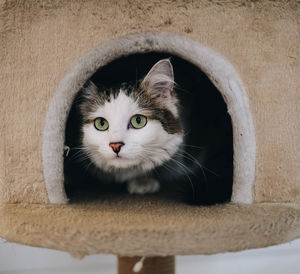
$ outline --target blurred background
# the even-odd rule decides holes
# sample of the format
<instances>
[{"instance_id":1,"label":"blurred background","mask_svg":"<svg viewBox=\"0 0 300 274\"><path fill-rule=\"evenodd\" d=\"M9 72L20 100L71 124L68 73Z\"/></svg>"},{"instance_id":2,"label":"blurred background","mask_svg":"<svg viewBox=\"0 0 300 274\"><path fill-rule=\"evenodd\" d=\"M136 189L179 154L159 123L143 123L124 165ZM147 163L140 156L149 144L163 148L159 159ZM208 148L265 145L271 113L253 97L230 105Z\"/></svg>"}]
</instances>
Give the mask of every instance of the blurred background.
<instances>
[{"instance_id":1,"label":"blurred background","mask_svg":"<svg viewBox=\"0 0 300 274\"><path fill-rule=\"evenodd\" d=\"M176 256L176 274L200 274L204 273L215 274L266 274L270 273L275 274L300 274L300 239L291 242L276 246L260 249L256 249L233 253L228 253L213 255L181 256ZM90 255L80 260L73 257L65 252L51 250L47 249L31 247L21 245L7 242L0 238L0 273L15 274L52 274L56 273L63 274L116 274L117 270L117 261L116 256L110 255Z\"/></svg>"}]
</instances>

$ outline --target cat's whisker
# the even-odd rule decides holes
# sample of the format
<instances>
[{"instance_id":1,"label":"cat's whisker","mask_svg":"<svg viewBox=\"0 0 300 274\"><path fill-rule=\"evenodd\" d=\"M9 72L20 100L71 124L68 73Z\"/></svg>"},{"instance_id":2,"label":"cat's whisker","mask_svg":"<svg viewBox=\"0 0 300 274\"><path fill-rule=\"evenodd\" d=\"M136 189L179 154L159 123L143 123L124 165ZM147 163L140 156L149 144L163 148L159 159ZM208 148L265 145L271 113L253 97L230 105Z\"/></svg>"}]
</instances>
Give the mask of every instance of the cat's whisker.
<instances>
[{"instance_id":1,"label":"cat's whisker","mask_svg":"<svg viewBox=\"0 0 300 274\"><path fill-rule=\"evenodd\" d=\"M192 159L198 166L203 168L204 169L205 169L216 176L220 177L218 176L221 176L203 165L199 163L199 162L194 156L189 153L185 151L183 152L190 157L191 157L191 161Z\"/></svg>"},{"instance_id":2,"label":"cat's whisker","mask_svg":"<svg viewBox=\"0 0 300 274\"><path fill-rule=\"evenodd\" d=\"M217 176L221 176L219 175L213 171L209 169L200 163L199 162L193 155L184 150L183 151L181 147L180 149L178 150L183 152L184 153L179 155L181 155L185 154L190 157L190 160L194 162L200 167L204 168L205 169L211 173Z\"/></svg>"},{"instance_id":3,"label":"cat's whisker","mask_svg":"<svg viewBox=\"0 0 300 274\"><path fill-rule=\"evenodd\" d=\"M189 160L196 164L198 166L199 166L203 175L204 180L207 185L207 177L203 169L203 166L197 161L198 160L194 158L190 158L182 154L181 156L184 157L184 158Z\"/></svg>"},{"instance_id":4,"label":"cat's whisker","mask_svg":"<svg viewBox=\"0 0 300 274\"><path fill-rule=\"evenodd\" d=\"M206 147L204 146L199 146L184 144L181 145L187 147L196 148L202 150L206 149Z\"/></svg>"},{"instance_id":5,"label":"cat's whisker","mask_svg":"<svg viewBox=\"0 0 300 274\"><path fill-rule=\"evenodd\" d=\"M174 159L175 158L170 158L170 161L172 161L178 165L183 168L183 170L189 171L191 174L195 175L194 171L184 165L185 164L179 161Z\"/></svg>"},{"instance_id":6,"label":"cat's whisker","mask_svg":"<svg viewBox=\"0 0 300 274\"><path fill-rule=\"evenodd\" d=\"M76 147L70 147L71 152L73 150L79 150L86 149L86 147L84 146L78 146Z\"/></svg>"},{"instance_id":7,"label":"cat's whisker","mask_svg":"<svg viewBox=\"0 0 300 274\"><path fill-rule=\"evenodd\" d=\"M79 149L75 149L73 150L72 148L70 151L71 154L75 155L79 153L86 153L86 151L85 150L81 148L82 149L77 148ZM75 152L73 151L75 150Z\"/></svg>"},{"instance_id":8,"label":"cat's whisker","mask_svg":"<svg viewBox=\"0 0 300 274\"><path fill-rule=\"evenodd\" d=\"M88 164L84 166L84 170L87 171L88 171L91 166L94 165L93 161L89 161L89 163Z\"/></svg>"},{"instance_id":9,"label":"cat's whisker","mask_svg":"<svg viewBox=\"0 0 300 274\"><path fill-rule=\"evenodd\" d=\"M188 160L189 160L194 163L199 167L200 167L201 171L203 175L204 180L206 184L208 183L206 175L203 169L203 167L196 158L195 158L190 154L184 151L181 151L184 153L180 153L180 149L177 153L177 155L178 155ZM187 156L185 155L183 154L187 154Z\"/></svg>"},{"instance_id":10,"label":"cat's whisker","mask_svg":"<svg viewBox=\"0 0 300 274\"><path fill-rule=\"evenodd\" d=\"M87 153L88 152L81 150L77 150L79 151L69 153L69 158L71 158L75 157L79 155L86 155Z\"/></svg>"},{"instance_id":11,"label":"cat's whisker","mask_svg":"<svg viewBox=\"0 0 300 274\"><path fill-rule=\"evenodd\" d=\"M83 156L81 157L79 156L73 159L73 160L77 162L84 162L91 159L90 158L89 156Z\"/></svg>"},{"instance_id":12,"label":"cat's whisker","mask_svg":"<svg viewBox=\"0 0 300 274\"><path fill-rule=\"evenodd\" d=\"M184 134L183 135L184 138L186 136L192 131L190 130L188 131Z\"/></svg>"},{"instance_id":13,"label":"cat's whisker","mask_svg":"<svg viewBox=\"0 0 300 274\"><path fill-rule=\"evenodd\" d=\"M195 191L194 186L192 182L192 181L189 176L186 172L187 171L184 171L184 175L187 177L191 187L192 191L193 201L195 200ZM171 172L177 173L178 171L178 170L170 166L166 163L162 166L168 169L170 171L171 169Z\"/></svg>"},{"instance_id":14,"label":"cat's whisker","mask_svg":"<svg viewBox=\"0 0 300 274\"><path fill-rule=\"evenodd\" d=\"M87 157L88 159L88 157L85 153L81 152L80 153L76 153L76 155L70 155L68 158L68 160L76 161L80 160L78 161L81 161L85 158Z\"/></svg>"}]
</instances>

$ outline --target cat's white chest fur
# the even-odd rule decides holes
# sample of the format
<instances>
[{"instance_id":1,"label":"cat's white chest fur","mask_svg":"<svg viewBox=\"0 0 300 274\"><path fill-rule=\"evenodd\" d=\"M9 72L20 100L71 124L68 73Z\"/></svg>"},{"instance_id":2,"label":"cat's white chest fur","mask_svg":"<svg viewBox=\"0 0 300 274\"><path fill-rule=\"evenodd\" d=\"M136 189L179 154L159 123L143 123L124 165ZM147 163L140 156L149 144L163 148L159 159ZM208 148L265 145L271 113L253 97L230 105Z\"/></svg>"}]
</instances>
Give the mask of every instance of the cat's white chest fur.
<instances>
[{"instance_id":1,"label":"cat's white chest fur","mask_svg":"<svg viewBox=\"0 0 300 274\"><path fill-rule=\"evenodd\" d=\"M145 173L145 172L139 169L135 168L132 168L128 169L120 170L113 172L113 175L116 181L122 183L133 179L144 175Z\"/></svg>"},{"instance_id":2,"label":"cat's white chest fur","mask_svg":"<svg viewBox=\"0 0 300 274\"><path fill-rule=\"evenodd\" d=\"M159 191L160 187L160 186L159 182L155 179L150 177L145 177L145 175L144 171L137 169L130 169L126 170L120 170L113 173L114 178L117 182L122 183L128 182L127 183L127 189L130 194L138 194L153 193Z\"/></svg>"},{"instance_id":3,"label":"cat's white chest fur","mask_svg":"<svg viewBox=\"0 0 300 274\"><path fill-rule=\"evenodd\" d=\"M128 182L127 189L129 193L134 194L138 194L153 193L159 191L160 187L160 185L158 181L153 178L136 178L138 179L134 179Z\"/></svg>"}]
</instances>

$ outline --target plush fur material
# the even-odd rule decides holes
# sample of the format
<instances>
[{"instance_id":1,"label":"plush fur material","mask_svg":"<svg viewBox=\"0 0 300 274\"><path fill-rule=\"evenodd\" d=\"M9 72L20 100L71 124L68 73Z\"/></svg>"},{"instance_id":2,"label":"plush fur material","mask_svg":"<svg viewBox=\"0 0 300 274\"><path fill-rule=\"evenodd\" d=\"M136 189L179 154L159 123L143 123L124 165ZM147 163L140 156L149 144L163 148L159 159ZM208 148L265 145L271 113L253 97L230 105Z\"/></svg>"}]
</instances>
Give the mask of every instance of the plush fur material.
<instances>
[{"instance_id":1,"label":"plush fur material","mask_svg":"<svg viewBox=\"0 0 300 274\"><path fill-rule=\"evenodd\" d=\"M0 5L0 118L0 201L2 205L0 215L0 235L8 240L46 247L67 250L76 254L89 254L99 252L114 252L126 255L213 253L265 246L291 240L299 236L300 160L300 145L299 48L300 42L299 1L198 1L192 2L163 0L158 3L154 1L95 1L1 0ZM42 205L46 203L62 203L68 201L61 183L62 166L63 132L67 115L75 90L100 66L120 55L137 50L145 51L162 48L168 50L201 67L219 89L228 104L234 127L235 171L233 201L239 202L274 203L278 204L229 205L213 207L192 207L153 200L120 200L111 203L106 199L94 204L81 203L68 206ZM136 35L134 39L125 39L123 44L111 41L129 33L151 31L149 41L145 35ZM42 154L42 146L45 139L53 153ZM59 111L44 122L50 107ZM253 118L254 131L250 123L237 122L250 119L249 112ZM255 132L256 150L253 142L249 145L249 137ZM180 34L188 38L166 34L157 34L157 31ZM255 167L251 164L248 169L238 169L255 161ZM48 136L44 135L44 128L48 128ZM250 112L246 111L249 98ZM240 102L233 105L234 98ZM43 163L50 169L44 170ZM244 124L243 132L238 130ZM224 66L230 68L225 73ZM239 158L238 151L244 156ZM89 63L94 58L98 61Z\"/></svg>"},{"instance_id":2,"label":"plush fur material","mask_svg":"<svg viewBox=\"0 0 300 274\"><path fill-rule=\"evenodd\" d=\"M300 205L289 204L221 205L223 206L201 207L189 206L164 197L154 199L151 195L146 197L136 196L115 196L102 196L96 201L88 203L83 202L70 205L38 205L34 204L4 205L0 206L0 235L9 241L18 242L23 244L57 249L70 252L73 256L80 257L91 254L104 253L132 256L170 255L209 254L221 252L236 251L282 243L300 236Z\"/></svg>"},{"instance_id":3,"label":"plush fur material","mask_svg":"<svg viewBox=\"0 0 300 274\"><path fill-rule=\"evenodd\" d=\"M150 1L145 5L123 1L113 5L105 2L89 1L80 2L42 1L1 1L1 80L1 117L5 117L1 126L1 171L0 201L5 202L28 202L43 203L49 201L45 186L41 154L42 137L49 104L60 81L75 63L87 52L104 42L132 32L147 30L164 31L180 33L212 48L226 57L239 73L247 91L255 129L257 147L254 198L256 202L271 201L299 201L300 164L299 145L298 101L299 72L299 17L297 1L222 2L205 1L201 4L163 1L158 6ZM67 201L60 185L48 187L50 198L52 192L61 193L58 202ZM57 154L61 153L63 136L58 141ZM119 53L114 50L106 58L107 62ZM55 169L62 175L62 165L59 161ZM95 67L80 76L85 80ZM69 106L71 98L65 98L64 106ZM64 126L64 121L58 120L60 131Z\"/></svg>"},{"instance_id":4,"label":"plush fur material","mask_svg":"<svg viewBox=\"0 0 300 274\"><path fill-rule=\"evenodd\" d=\"M45 182L49 197L51 203L62 203L66 202L63 183L63 153L64 141L63 139L67 114L69 112L74 97L81 87L98 68L121 56L139 52L158 51L166 52L177 55L200 67L209 77L219 89L226 101L232 119L234 140L234 170L232 202L249 203L253 202L253 187L255 171L255 153L256 149L254 132L252 119L250 113L247 96L241 80L229 62L212 50L182 36L166 33L147 32L130 35L101 45L84 56L68 73L64 78L56 91L52 100L46 117L43 141L43 158Z\"/></svg>"}]
</instances>

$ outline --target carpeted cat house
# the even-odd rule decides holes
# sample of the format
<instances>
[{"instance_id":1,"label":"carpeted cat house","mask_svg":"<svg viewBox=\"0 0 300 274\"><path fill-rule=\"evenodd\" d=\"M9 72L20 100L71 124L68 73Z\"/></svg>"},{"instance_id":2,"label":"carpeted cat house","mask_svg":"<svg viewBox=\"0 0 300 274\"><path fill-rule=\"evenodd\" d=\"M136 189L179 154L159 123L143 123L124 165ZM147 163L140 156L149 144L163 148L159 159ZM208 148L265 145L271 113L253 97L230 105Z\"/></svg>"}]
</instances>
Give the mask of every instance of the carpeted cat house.
<instances>
[{"instance_id":1,"label":"carpeted cat house","mask_svg":"<svg viewBox=\"0 0 300 274\"><path fill-rule=\"evenodd\" d=\"M125 256L168 256L190 254L209 254L269 246L289 241L300 236L300 110L299 69L300 21L298 1L135 1L35 1L0 1L0 90L1 94L0 153L0 236L8 241L67 251L78 256L99 253L107 253ZM193 206L159 195L132 196L124 194L102 194L98 197L80 199L70 203L64 187L64 147L66 123L75 96L86 81L101 68L121 58L149 53L165 54L179 58L201 70L217 90L225 103L232 122L233 176L231 203L211 206Z\"/></svg>"}]
</instances>

